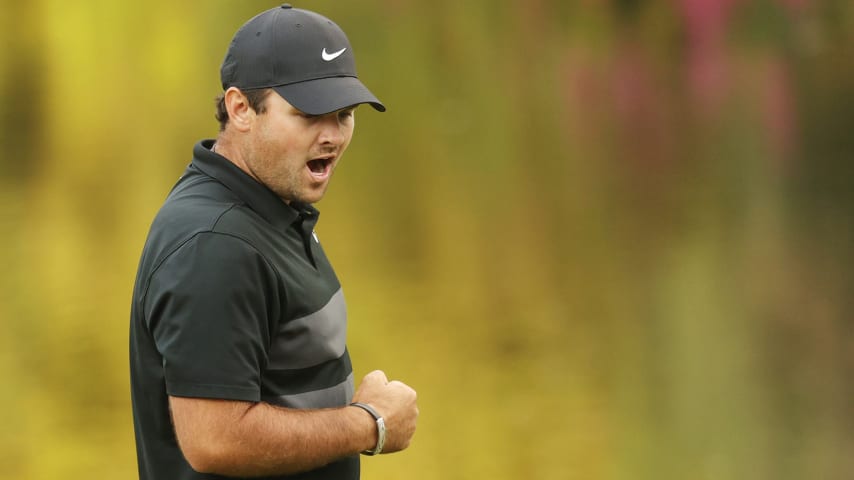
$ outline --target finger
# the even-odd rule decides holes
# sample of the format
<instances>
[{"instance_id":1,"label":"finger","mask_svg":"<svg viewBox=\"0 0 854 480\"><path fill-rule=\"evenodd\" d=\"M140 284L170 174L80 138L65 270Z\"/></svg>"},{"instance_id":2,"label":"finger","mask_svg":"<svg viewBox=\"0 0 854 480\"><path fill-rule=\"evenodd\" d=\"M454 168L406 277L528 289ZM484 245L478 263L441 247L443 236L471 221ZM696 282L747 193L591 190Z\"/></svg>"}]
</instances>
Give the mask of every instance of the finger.
<instances>
[{"instance_id":1,"label":"finger","mask_svg":"<svg viewBox=\"0 0 854 480\"><path fill-rule=\"evenodd\" d=\"M382 370L374 370L366 375L364 380L369 380L372 382L376 382L381 385L385 385L389 383L387 378L385 374Z\"/></svg>"},{"instance_id":2,"label":"finger","mask_svg":"<svg viewBox=\"0 0 854 480\"><path fill-rule=\"evenodd\" d=\"M402 382L396 380L389 382L389 384L390 388L392 386L397 388L401 388L406 391L410 393L413 397L417 397L417 393L416 392L413 388Z\"/></svg>"}]
</instances>

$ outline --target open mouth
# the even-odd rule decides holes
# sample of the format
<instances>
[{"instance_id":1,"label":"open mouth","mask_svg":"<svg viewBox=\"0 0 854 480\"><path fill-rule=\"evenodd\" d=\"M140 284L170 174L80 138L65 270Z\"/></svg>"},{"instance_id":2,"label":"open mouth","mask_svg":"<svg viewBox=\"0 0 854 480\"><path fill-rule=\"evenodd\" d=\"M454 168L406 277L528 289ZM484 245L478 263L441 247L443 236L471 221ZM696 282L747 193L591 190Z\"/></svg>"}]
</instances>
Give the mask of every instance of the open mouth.
<instances>
[{"instance_id":1,"label":"open mouth","mask_svg":"<svg viewBox=\"0 0 854 480\"><path fill-rule=\"evenodd\" d=\"M314 159L309 161L307 165L311 173L317 176L322 176L326 174L329 170L332 164L332 159L320 159Z\"/></svg>"}]
</instances>

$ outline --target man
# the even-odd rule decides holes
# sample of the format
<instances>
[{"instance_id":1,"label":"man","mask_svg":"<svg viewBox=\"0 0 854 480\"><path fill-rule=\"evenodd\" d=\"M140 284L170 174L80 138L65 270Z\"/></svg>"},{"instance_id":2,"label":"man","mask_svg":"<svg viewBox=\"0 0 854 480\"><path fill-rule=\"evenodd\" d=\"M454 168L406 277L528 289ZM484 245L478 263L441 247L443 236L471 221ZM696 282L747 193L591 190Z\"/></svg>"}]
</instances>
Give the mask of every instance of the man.
<instances>
[{"instance_id":1,"label":"man","mask_svg":"<svg viewBox=\"0 0 854 480\"><path fill-rule=\"evenodd\" d=\"M192 162L171 192L152 225L139 266L132 304L130 338L132 398L140 478L161 480L239 477L358 479L360 454L390 453L407 448L415 429L418 412L415 391L401 382L389 382L380 370L365 375L356 391L346 341L346 309L340 285L313 231L319 212L310 205L323 197L332 175L353 135L355 107L366 102L381 112L386 109L356 77L352 47L339 27L319 14L284 5L256 15L235 34L220 70L224 92L218 100L219 136L195 145Z\"/></svg>"}]
</instances>

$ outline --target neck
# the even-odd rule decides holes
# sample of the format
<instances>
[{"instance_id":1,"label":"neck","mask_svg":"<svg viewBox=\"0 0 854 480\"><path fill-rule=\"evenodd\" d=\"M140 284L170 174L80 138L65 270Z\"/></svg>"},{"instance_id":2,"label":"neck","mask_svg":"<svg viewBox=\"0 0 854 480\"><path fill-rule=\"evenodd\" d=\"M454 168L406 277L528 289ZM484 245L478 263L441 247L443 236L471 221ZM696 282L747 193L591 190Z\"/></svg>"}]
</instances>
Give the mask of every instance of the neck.
<instances>
[{"instance_id":1,"label":"neck","mask_svg":"<svg viewBox=\"0 0 854 480\"><path fill-rule=\"evenodd\" d=\"M250 169L241 150L235 142L230 139L228 135L221 133L217 137L211 149L211 151L223 157L235 165L251 177L260 183L264 184ZM291 204L290 200L282 198L285 204Z\"/></svg>"},{"instance_id":2,"label":"neck","mask_svg":"<svg viewBox=\"0 0 854 480\"><path fill-rule=\"evenodd\" d=\"M227 159L249 175L257 179L253 173L249 168L240 149L226 135L220 134L216 139L211 151Z\"/></svg>"}]
</instances>

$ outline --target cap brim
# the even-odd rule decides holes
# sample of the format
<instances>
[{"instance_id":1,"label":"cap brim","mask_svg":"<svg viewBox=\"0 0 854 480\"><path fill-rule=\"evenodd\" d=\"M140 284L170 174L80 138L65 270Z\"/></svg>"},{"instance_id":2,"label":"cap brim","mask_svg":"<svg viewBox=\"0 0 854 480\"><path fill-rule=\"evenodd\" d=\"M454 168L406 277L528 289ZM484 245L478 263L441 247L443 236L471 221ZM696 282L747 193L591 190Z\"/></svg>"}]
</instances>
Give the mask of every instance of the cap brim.
<instances>
[{"instance_id":1,"label":"cap brim","mask_svg":"<svg viewBox=\"0 0 854 480\"><path fill-rule=\"evenodd\" d=\"M290 104L303 112L314 115L322 115L356 105L366 103L382 113L387 109L356 77L343 76L345 77L331 77L306 81L281 86L271 87Z\"/></svg>"}]
</instances>

